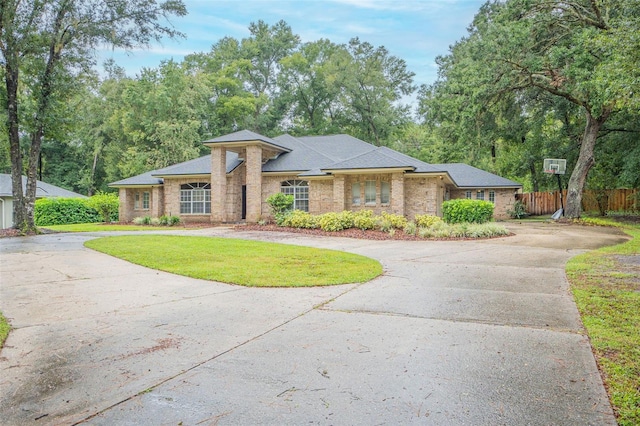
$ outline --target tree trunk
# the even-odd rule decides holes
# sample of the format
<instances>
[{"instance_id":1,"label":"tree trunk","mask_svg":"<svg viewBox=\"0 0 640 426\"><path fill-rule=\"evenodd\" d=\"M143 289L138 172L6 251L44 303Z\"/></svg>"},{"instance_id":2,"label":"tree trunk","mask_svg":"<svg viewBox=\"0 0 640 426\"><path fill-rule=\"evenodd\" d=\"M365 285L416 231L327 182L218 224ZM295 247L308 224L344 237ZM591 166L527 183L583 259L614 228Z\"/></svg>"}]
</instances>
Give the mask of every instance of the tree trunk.
<instances>
[{"instance_id":1,"label":"tree trunk","mask_svg":"<svg viewBox=\"0 0 640 426\"><path fill-rule=\"evenodd\" d=\"M599 131L601 127L607 119L610 113L610 110L605 110L600 117L595 117L587 110L587 120L581 144L579 155L568 184L565 217L572 218L579 218L581 213L581 201L589 170L594 164L594 150Z\"/></svg>"},{"instance_id":2,"label":"tree trunk","mask_svg":"<svg viewBox=\"0 0 640 426\"><path fill-rule=\"evenodd\" d=\"M7 108L9 131L10 152L12 176L12 184L13 206L14 223L13 227L17 229L22 229L25 217L23 188L22 185L22 168L23 160L20 145L18 108L18 101L17 97L19 70L12 57L11 52L7 52L6 58L6 70L5 79L7 94Z\"/></svg>"}]
</instances>

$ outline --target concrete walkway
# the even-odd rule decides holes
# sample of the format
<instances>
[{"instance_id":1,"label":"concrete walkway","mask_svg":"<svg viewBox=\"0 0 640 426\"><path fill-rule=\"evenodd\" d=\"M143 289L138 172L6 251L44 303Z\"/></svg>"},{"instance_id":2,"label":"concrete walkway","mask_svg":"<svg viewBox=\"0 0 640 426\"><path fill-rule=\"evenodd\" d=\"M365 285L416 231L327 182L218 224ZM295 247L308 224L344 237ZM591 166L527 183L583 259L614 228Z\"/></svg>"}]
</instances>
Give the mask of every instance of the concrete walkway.
<instances>
[{"instance_id":1,"label":"concrete walkway","mask_svg":"<svg viewBox=\"0 0 640 426\"><path fill-rule=\"evenodd\" d=\"M623 241L625 237L611 229L550 224L509 225L517 236L483 241L430 242L380 241L311 237L299 234L244 232L215 228L182 233L261 239L350 251L381 260L386 274L366 284L296 289L254 289L186 278L143 268L84 248L82 243L96 235L58 234L0 240L0 309L15 327L0 354L0 422L4 425L46 424L151 425L265 424L612 425L616 423L564 275L564 264L571 257L586 250Z\"/></svg>"}]
</instances>

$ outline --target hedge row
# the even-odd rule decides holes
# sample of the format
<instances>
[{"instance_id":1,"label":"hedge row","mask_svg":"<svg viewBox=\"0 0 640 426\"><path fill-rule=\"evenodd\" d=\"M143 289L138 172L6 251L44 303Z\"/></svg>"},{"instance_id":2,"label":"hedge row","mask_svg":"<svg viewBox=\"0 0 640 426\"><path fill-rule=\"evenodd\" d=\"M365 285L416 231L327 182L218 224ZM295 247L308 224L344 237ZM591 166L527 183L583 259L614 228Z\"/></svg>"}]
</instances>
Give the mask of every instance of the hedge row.
<instances>
[{"instance_id":1,"label":"hedge row","mask_svg":"<svg viewBox=\"0 0 640 426\"><path fill-rule=\"evenodd\" d=\"M465 199L456 199L454 200L445 201L442 206L443 218L444 221L451 224L458 223L476 223L480 224L492 221L494 209L494 204L488 201Z\"/></svg>"},{"instance_id":2,"label":"hedge row","mask_svg":"<svg viewBox=\"0 0 640 426\"><path fill-rule=\"evenodd\" d=\"M40 226L103 222L104 219L100 212L93 207L94 203L91 198L68 198L56 197L54 198L44 198L36 200L34 213L35 225ZM110 213L110 221L114 222L118 222L118 213L117 208Z\"/></svg>"}]
</instances>

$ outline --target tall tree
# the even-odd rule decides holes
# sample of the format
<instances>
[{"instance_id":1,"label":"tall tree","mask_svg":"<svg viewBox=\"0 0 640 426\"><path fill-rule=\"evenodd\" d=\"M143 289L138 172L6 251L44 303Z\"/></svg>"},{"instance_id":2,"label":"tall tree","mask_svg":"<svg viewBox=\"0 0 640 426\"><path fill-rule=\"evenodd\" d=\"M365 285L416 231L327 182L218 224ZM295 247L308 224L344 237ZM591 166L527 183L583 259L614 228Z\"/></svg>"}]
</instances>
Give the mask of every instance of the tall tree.
<instances>
[{"instance_id":1,"label":"tall tree","mask_svg":"<svg viewBox=\"0 0 640 426\"><path fill-rule=\"evenodd\" d=\"M43 137L47 134L54 118L56 100L64 94L64 84L71 77L91 66L92 52L102 43L118 47L128 48L147 45L153 39L159 40L163 36L174 37L180 35L166 20L173 15L184 16L186 10L181 0L168 0L161 2L153 0L32 0L28 1L4 0L0 4L0 48L6 93L3 106L6 116L12 168L12 186L14 201L15 226L26 232L35 231L33 208L35 200L37 170ZM29 133L30 147L28 156L26 193L22 189L23 161L20 135L24 132ZM21 116L21 100L19 90L21 85L35 105L29 116Z\"/></svg>"},{"instance_id":2,"label":"tall tree","mask_svg":"<svg viewBox=\"0 0 640 426\"><path fill-rule=\"evenodd\" d=\"M484 146L494 148L496 137L513 123L522 123L512 134L519 136L510 144L515 147L519 137L523 142L522 146L544 152L544 147L553 144L561 151L563 146L573 147L564 154L574 166L568 183L567 216L578 217L581 212L581 199L589 171L595 162L594 154L597 140L606 141L600 137L616 114L638 103L637 55L640 4L639 0L508 0L487 2L476 16L467 36L453 46L450 55L440 59L440 80L426 92L425 112L442 116L438 110L463 111L468 136L475 125L478 130L478 138L491 136ZM578 123L582 124L581 134L574 145L573 128ZM450 117L440 129L449 126L458 129L454 118ZM562 137L553 127L559 122L566 134ZM616 42L622 42L620 53L615 53ZM630 72L611 71L619 66ZM540 146L541 138L548 141ZM501 119L501 114L512 111ZM636 35L621 35L626 32Z\"/></svg>"},{"instance_id":3,"label":"tall tree","mask_svg":"<svg viewBox=\"0 0 640 426\"><path fill-rule=\"evenodd\" d=\"M343 87L344 100L350 111L349 123L355 133L377 145L381 145L389 139L391 132L396 126L401 126L409 120L409 107L401 104L402 97L410 95L416 90L413 81L414 73L407 70L405 61L390 54L387 49L382 46L376 48L368 42L361 41L357 38L352 38L347 47L351 57L351 61L347 66L340 82Z\"/></svg>"}]
</instances>

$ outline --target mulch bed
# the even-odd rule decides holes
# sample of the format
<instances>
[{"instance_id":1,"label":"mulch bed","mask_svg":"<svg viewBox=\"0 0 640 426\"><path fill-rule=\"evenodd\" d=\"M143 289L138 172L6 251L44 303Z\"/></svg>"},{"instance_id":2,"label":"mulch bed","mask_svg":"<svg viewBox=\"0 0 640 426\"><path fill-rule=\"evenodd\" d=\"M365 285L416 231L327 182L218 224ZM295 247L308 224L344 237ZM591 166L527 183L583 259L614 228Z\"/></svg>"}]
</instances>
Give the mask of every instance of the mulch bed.
<instances>
[{"instance_id":1,"label":"mulch bed","mask_svg":"<svg viewBox=\"0 0 640 426\"><path fill-rule=\"evenodd\" d=\"M419 241L426 241L427 239L414 235L405 234L403 230L396 229L394 235L378 230L362 230L355 228L339 231L334 231L330 232L319 229L310 229L281 227L275 224L259 225L252 225L238 225L233 228L238 231L269 231L295 233L317 236L339 237L360 239L377 240L396 240ZM466 238L447 238L442 240L463 240ZM436 240L440 240L436 238L429 238L430 241Z\"/></svg>"}]
</instances>

